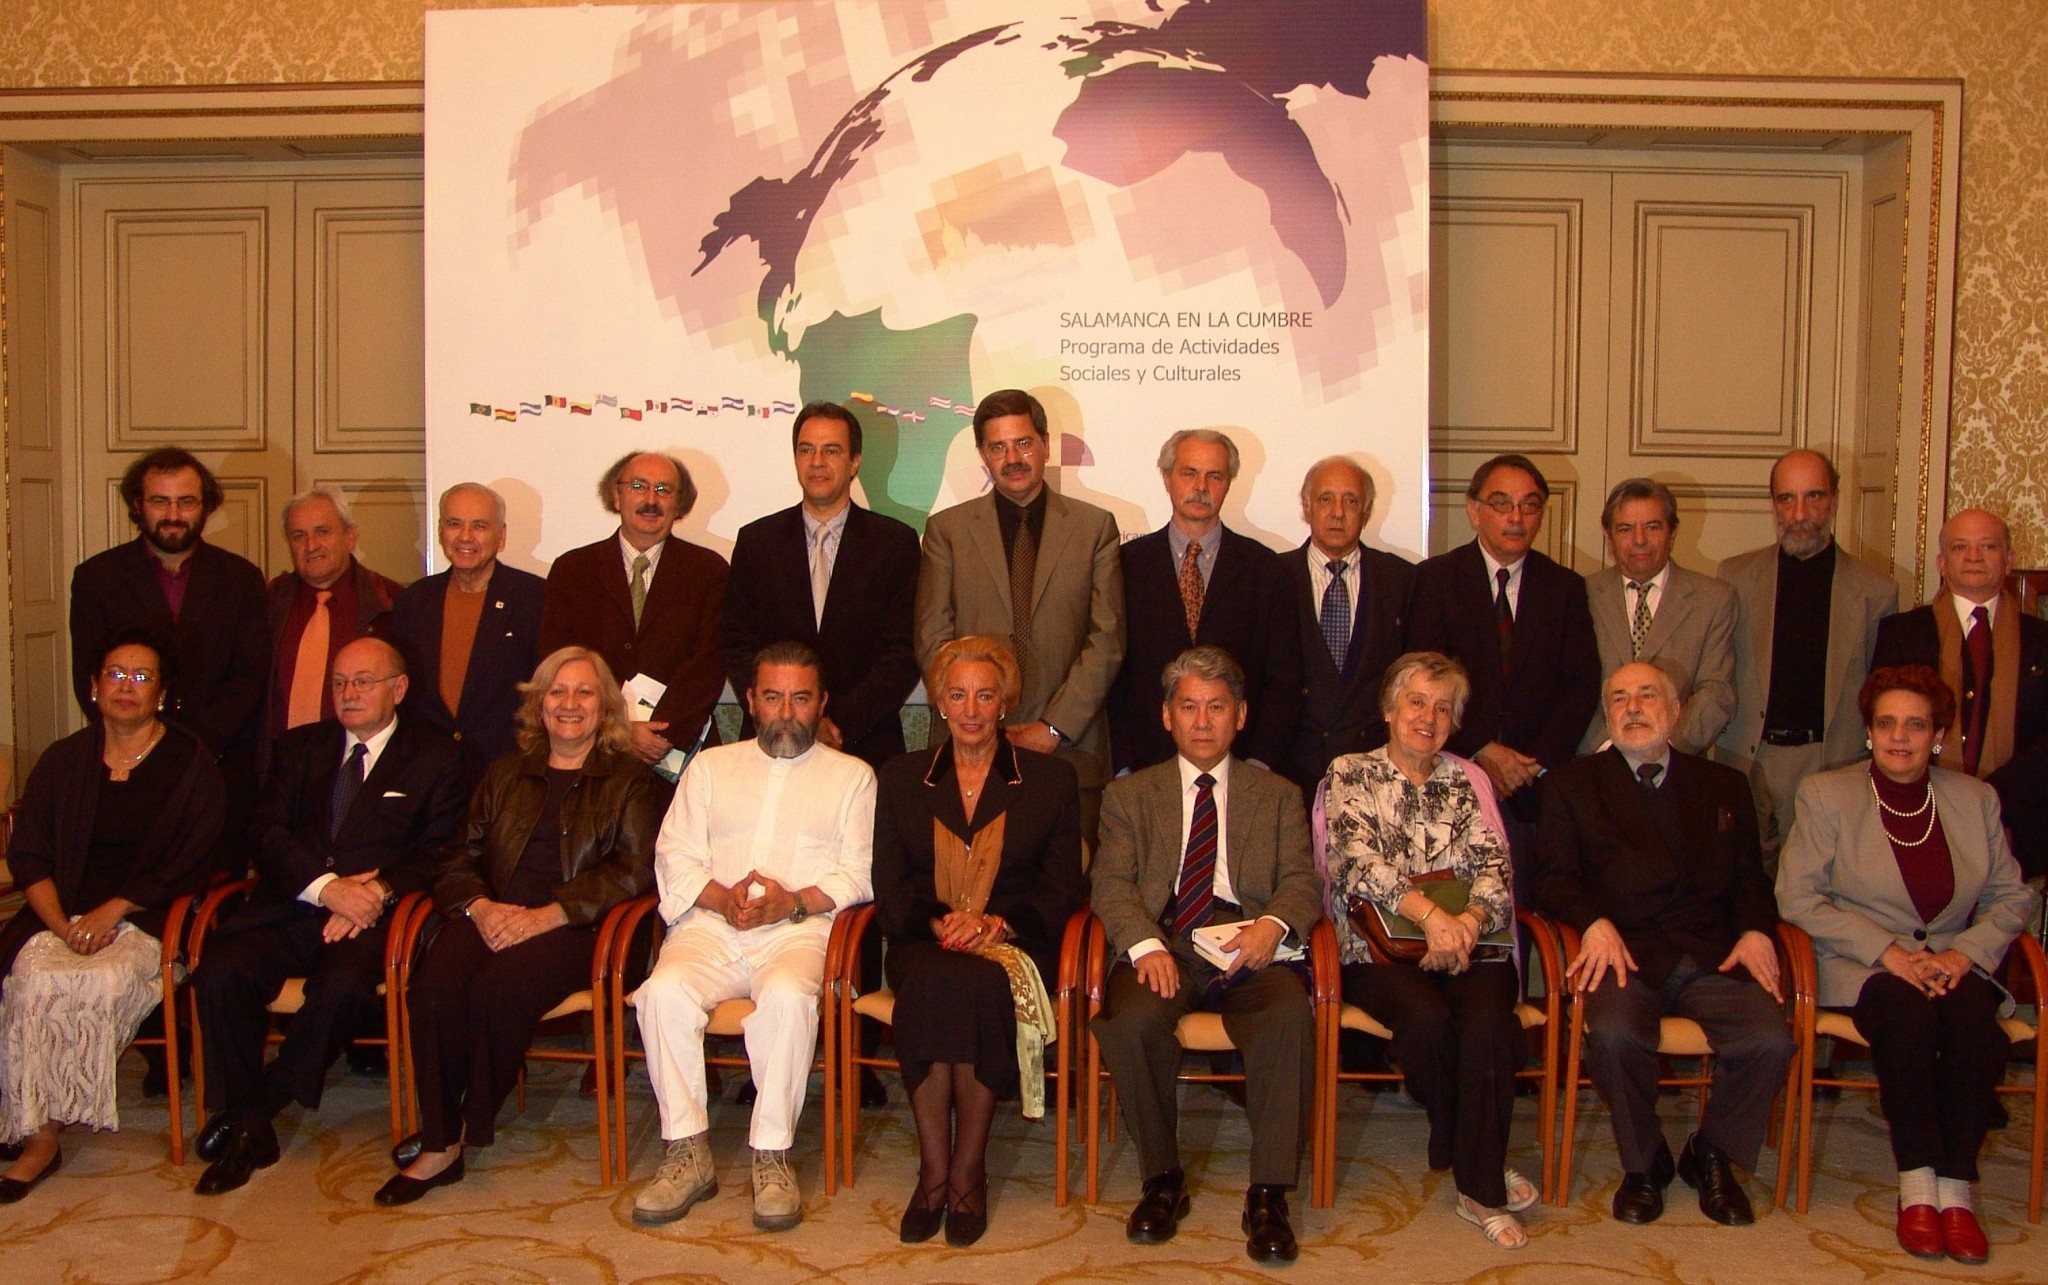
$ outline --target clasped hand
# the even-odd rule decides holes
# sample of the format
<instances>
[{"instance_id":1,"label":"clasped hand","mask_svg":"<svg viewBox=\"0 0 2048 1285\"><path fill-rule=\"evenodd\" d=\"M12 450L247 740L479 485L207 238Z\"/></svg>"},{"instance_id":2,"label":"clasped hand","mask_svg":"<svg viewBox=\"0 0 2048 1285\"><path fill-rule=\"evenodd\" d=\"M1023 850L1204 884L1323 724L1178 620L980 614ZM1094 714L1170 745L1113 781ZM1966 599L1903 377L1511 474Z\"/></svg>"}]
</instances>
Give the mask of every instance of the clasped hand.
<instances>
[{"instance_id":1,"label":"clasped hand","mask_svg":"<svg viewBox=\"0 0 2048 1285\"><path fill-rule=\"evenodd\" d=\"M375 926L383 913L385 902L382 888L376 885L379 871L373 870L361 874L335 877L322 888L319 897L320 903L332 912L323 929L323 941L330 943L352 937Z\"/></svg>"},{"instance_id":2,"label":"clasped hand","mask_svg":"<svg viewBox=\"0 0 2048 1285\"><path fill-rule=\"evenodd\" d=\"M1878 962L1885 969L1930 997L1946 994L1955 987L1974 965L1967 955L1954 948L1938 952L1908 951L1895 943L1886 948Z\"/></svg>"},{"instance_id":3,"label":"clasped hand","mask_svg":"<svg viewBox=\"0 0 2048 1285\"><path fill-rule=\"evenodd\" d=\"M480 897L468 905L467 912L487 947L495 953L566 924L566 914L557 902L530 909Z\"/></svg>"},{"instance_id":4,"label":"clasped hand","mask_svg":"<svg viewBox=\"0 0 2048 1285\"><path fill-rule=\"evenodd\" d=\"M744 931L789 919L796 906L796 894L772 878L755 871L749 871L729 887L721 888L714 883L707 885L707 893L714 888L720 889L713 897L715 903L707 906L738 930Z\"/></svg>"},{"instance_id":5,"label":"clasped hand","mask_svg":"<svg viewBox=\"0 0 2048 1285\"><path fill-rule=\"evenodd\" d=\"M1479 925L1469 913L1463 912L1453 915L1439 912L1428 916L1421 923L1425 938L1426 952L1418 964L1423 970L1462 974L1470 965L1470 956L1481 935Z\"/></svg>"},{"instance_id":6,"label":"clasped hand","mask_svg":"<svg viewBox=\"0 0 2048 1285\"><path fill-rule=\"evenodd\" d=\"M986 944L1003 942L1010 934L1006 922L999 916L964 910L954 910L931 922L934 936L943 949L961 951L972 951Z\"/></svg>"}]
</instances>

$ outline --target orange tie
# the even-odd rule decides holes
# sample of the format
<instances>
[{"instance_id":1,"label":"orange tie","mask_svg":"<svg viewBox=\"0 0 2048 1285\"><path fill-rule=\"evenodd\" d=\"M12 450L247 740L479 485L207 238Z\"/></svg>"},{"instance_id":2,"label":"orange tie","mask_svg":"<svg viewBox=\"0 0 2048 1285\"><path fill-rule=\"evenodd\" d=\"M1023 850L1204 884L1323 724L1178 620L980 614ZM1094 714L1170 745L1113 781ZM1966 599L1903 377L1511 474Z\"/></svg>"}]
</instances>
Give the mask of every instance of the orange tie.
<instances>
[{"instance_id":1,"label":"orange tie","mask_svg":"<svg viewBox=\"0 0 2048 1285\"><path fill-rule=\"evenodd\" d=\"M295 662L289 700L287 724L289 728L319 721L324 713L323 697L328 681L328 663L331 632L331 613L328 605L332 591L316 590L316 606L301 635Z\"/></svg>"}]
</instances>

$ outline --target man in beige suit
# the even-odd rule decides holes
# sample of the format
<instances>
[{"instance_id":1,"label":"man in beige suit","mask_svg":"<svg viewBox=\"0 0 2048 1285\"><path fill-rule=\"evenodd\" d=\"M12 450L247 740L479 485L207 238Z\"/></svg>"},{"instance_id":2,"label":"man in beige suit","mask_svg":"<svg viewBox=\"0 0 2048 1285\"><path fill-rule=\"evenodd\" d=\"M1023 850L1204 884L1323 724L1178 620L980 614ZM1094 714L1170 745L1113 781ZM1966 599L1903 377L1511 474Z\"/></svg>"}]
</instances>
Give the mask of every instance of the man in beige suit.
<instances>
[{"instance_id":1,"label":"man in beige suit","mask_svg":"<svg viewBox=\"0 0 2048 1285\"><path fill-rule=\"evenodd\" d=\"M1101 787L1109 772L1106 698L1124 655L1123 591L1117 526L1108 511L1052 492L1043 481L1051 448L1046 413L1036 398L1020 390L1000 390L982 399L973 418L976 442L993 482L993 492L932 515L926 526L915 605L917 663L925 667L944 643L966 634L996 637L1011 647L1024 672L1022 694L1006 730L1012 744L1068 759L1081 779L1084 836L1093 839Z\"/></svg>"},{"instance_id":2,"label":"man in beige suit","mask_svg":"<svg viewBox=\"0 0 2048 1285\"><path fill-rule=\"evenodd\" d=\"M1737 592L1739 611L1736 647L1736 710L1718 743L1720 760L1748 773L1759 814L1767 872L1775 872L1778 850L1791 829L1798 785L1811 772L1851 762L1863 753L1864 731L1856 702L1875 647L1878 622L1897 611L1897 584L1839 548L1831 535L1840 475L1826 456L1801 448L1780 457L1769 476L1777 543L1725 560L1717 574Z\"/></svg>"},{"instance_id":3,"label":"man in beige suit","mask_svg":"<svg viewBox=\"0 0 2048 1285\"><path fill-rule=\"evenodd\" d=\"M1113 781L1104 793L1099 850L1092 865L1093 909L1105 925L1113 957L1104 1012L1091 1023L1120 1097L1145 1177L1143 1196L1127 1220L1127 1239L1144 1245L1170 1240L1190 1205L1177 1146L1177 1021L1196 1009L1218 1012L1231 1043L1243 1053L1251 1131L1250 1182L1242 1225L1253 1261L1292 1261L1297 1253L1284 1193L1296 1183L1313 1098L1314 1014L1305 987L1291 969L1268 967L1282 944L1303 945L1323 910L1301 795L1292 783L1229 753L1247 718L1243 670L1221 649L1205 645L1184 652L1165 668L1162 717L1178 751L1175 758ZM1223 947L1236 955L1228 971L1217 969L1193 945L1194 928L1244 922Z\"/></svg>"},{"instance_id":4,"label":"man in beige suit","mask_svg":"<svg viewBox=\"0 0 2048 1285\"><path fill-rule=\"evenodd\" d=\"M1653 662L1676 681L1685 701L1670 743L1683 753L1704 754L1713 745L1735 708L1734 643L1738 612L1734 590L1722 581L1678 566L1670 558L1679 519L1674 495L1664 484L1643 477L1620 481L1609 493L1600 518L1614 564L1587 577L1587 589L1603 676L1633 661ZM1604 712L1596 713L1581 744L1581 753L1596 751L1608 738Z\"/></svg>"}]
</instances>

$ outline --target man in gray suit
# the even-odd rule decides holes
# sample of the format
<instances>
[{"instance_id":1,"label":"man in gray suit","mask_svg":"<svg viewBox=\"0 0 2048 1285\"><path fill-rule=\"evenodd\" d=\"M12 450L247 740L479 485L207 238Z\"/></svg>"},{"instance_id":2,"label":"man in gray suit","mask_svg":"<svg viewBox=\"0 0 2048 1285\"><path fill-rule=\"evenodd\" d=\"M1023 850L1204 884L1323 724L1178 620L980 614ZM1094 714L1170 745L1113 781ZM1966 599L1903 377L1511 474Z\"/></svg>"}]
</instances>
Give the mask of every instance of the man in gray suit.
<instances>
[{"instance_id":1,"label":"man in gray suit","mask_svg":"<svg viewBox=\"0 0 2048 1285\"><path fill-rule=\"evenodd\" d=\"M1643 477L1620 481L1608 495L1600 517L1614 564L1587 577L1587 590L1603 675L1634 661L1652 662L1672 676L1685 698L1670 742L1683 753L1704 754L1714 743L1736 706L1733 679L1737 606L1734 591L1720 580L1682 568L1670 559L1679 520L1675 498L1666 485ZM1582 754L1596 750L1607 740L1605 713L1596 713L1580 746Z\"/></svg>"},{"instance_id":2,"label":"man in gray suit","mask_svg":"<svg viewBox=\"0 0 2048 1285\"><path fill-rule=\"evenodd\" d=\"M1066 758L1082 781L1083 834L1092 841L1102 785L1110 774L1106 699L1125 652L1123 593L1117 524L1108 511L1052 492L1043 481L1051 448L1046 412L1035 396L1015 389L992 392L975 408L975 440L993 481L993 492L932 515L926 526L915 606L917 659L921 668L952 638L970 635L995 637L1010 647L1023 670L1023 690L1005 731L1013 745Z\"/></svg>"},{"instance_id":3,"label":"man in gray suit","mask_svg":"<svg viewBox=\"0 0 2048 1285\"><path fill-rule=\"evenodd\" d=\"M1290 782L1229 753L1247 718L1243 670L1220 648L1202 646L1185 651L1164 669L1162 717L1178 751L1174 759L1117 779L1104 791L1100 847L1093 864L1093 909L1104 923L1115 960L1108 978L1105 1011L1092 1022L1146 1175L1142 1198L1127 1221L1127 1239L1144 1245L1170 1240L1190 1205L1178 1152L1176 1077L1182 1050L1175 1034L1178 1019L1198 1009L1218 1012L1231 1043L1243 1052L1252 1139L1249 1187L1242 1225L1253 1261L1293 1261L1297 1251L1284 1195L1296 1182L1313 1099L1314 1014L1303 983L1290 969L1268 967L1284 942L1300 947L1323 912L1301 794ZM1215 967L1195 947L1191 934L1197 927L1243 924L1222 946L1235 955L1227 971Z\"/></svg>"},{"instance_id":4,"label":"man in gray suit","mask_svg":"<svg viewBox=\"0 0 2048 1285\"><path fill-rule=\"evenodd\" d=\"M1779 458L1769 476L1777 543L1725 560L1717 574L1735 590L1740 608L1735 651L1736 711L1718 742L1720 760L1748 773L1758 812L1767 872L1775 873L1778 850L1791 830L1797 787L1812 772L1850 762L1862 754L1864 733L1856 701L1875 647L1878 622L1897 611L1897 584L1839 548L1831 535L1840 475L1826 455L1800 448Z\"/></svg>"}]
</instances>

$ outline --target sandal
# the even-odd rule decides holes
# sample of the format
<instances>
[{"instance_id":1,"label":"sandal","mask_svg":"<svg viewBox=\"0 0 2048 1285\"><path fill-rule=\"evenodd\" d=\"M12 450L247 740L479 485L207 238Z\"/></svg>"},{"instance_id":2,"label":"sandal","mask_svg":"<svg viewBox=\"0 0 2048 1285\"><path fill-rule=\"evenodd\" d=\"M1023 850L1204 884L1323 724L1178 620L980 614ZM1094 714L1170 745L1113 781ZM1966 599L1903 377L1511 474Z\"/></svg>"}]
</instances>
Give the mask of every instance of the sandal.
<instances>
[{"instance_id":1,"label":"sandal","mask_svg":"<svg viewBox=\"0 0 2048 1285\"><path fill-rule=\"evenodd\" d=\"M1540 1194L1535 1185L1513 1168L1506 1168L1503 1172L1507 1198L1504 1208L1511 1213L1519 1214L1535 1206L1540 1201Z\"/></svg>"},{"instance_id":2,"label":"sandal","mask_svg":"<svg viewBox=\"0 0 2048 1285\"><path fill-rule=\"evenodd\" d=\"M1454 1202L1454 1210L1458 1217L1479 1227L1494 1245L1505 1250L1518 1250L1526 1247L1528 1243L1526 1232L1514 1214L1501 1210L1489 1210L1470 1202L1469 1198L1459 1195Z\"/></svg>"}]
</instances>

